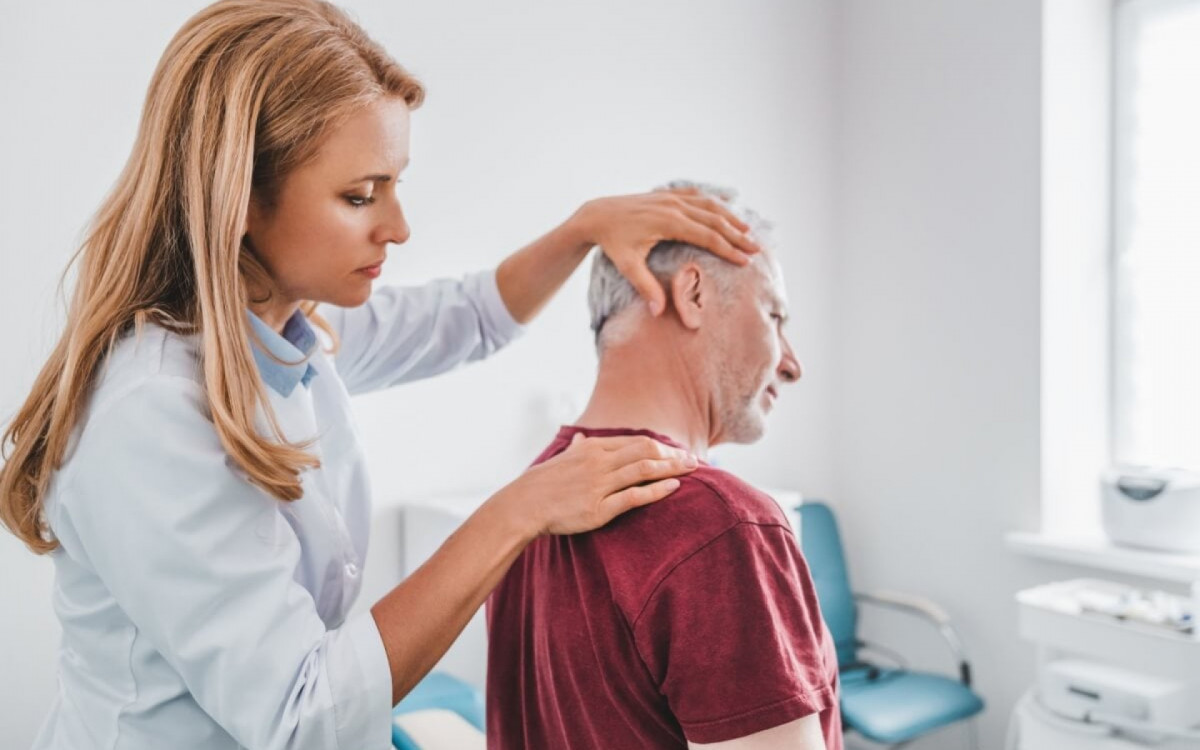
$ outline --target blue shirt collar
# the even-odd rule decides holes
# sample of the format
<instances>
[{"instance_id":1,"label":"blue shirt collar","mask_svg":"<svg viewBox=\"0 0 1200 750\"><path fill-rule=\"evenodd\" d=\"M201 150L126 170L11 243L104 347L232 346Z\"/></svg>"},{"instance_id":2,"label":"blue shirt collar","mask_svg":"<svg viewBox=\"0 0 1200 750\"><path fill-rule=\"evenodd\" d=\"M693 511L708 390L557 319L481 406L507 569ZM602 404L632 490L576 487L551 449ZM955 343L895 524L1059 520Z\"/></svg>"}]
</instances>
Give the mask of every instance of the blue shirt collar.
<instances>
[{"instance_id":1,"label":"blue shirt collar","mask_svg":"<svg viewBox=\"0 0 1200 750\"><path fill-rule=\"evenodd\" d=\"M283 397L288 397L298 383L307 387L312 378L317 374L316 369L307 360L318 344L315 334L302 311L297 310L286 322L281 335L247 309L247 316L258 341L251 339L252 353L264 382ZM267 352L283 362L276 361Z\"/></svg>"}]
</instances>

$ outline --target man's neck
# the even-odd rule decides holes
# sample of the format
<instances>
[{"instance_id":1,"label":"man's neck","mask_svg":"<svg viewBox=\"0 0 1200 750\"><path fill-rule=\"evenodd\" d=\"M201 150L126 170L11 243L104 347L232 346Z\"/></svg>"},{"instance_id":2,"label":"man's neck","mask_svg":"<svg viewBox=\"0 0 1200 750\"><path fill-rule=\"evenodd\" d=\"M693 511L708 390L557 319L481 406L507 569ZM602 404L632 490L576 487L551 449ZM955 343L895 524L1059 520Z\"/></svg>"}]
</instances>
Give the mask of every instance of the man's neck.
<instances>
[{"instance_id":1,"label":"man's neck","mask_svg":"<svg viewBox=\"0 0 1200 750\"><path fill-rule=\"evenodd\" d=\"M685 354L673 346L637 340L607 348L602 354L594 390L588 405L575 424L582 427L647 429L671 438L704 460L713 442L716 426L710 395L703 376Z\"/></svg>"}]
</instances>

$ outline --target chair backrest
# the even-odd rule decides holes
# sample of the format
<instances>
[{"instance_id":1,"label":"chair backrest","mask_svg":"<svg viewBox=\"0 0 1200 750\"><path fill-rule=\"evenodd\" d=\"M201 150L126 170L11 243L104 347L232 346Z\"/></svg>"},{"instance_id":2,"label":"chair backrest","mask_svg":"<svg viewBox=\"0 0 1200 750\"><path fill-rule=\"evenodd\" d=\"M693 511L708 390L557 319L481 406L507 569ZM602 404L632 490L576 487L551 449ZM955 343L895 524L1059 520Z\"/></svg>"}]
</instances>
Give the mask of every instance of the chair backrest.
<instances>
[{"instance_id":1,"label":"chair backrest","mask_svg":"<svg viewBox=\"0 0 1200 750\"><path fill-rule=\"evenodd\" d=\"M839 667L856 662L857 612L836 520L830 508L822 502L803 502L797 509L800 519L800 539L801 547L815 585L823 617L836 645Z\"/></svg>"}]
</instances>

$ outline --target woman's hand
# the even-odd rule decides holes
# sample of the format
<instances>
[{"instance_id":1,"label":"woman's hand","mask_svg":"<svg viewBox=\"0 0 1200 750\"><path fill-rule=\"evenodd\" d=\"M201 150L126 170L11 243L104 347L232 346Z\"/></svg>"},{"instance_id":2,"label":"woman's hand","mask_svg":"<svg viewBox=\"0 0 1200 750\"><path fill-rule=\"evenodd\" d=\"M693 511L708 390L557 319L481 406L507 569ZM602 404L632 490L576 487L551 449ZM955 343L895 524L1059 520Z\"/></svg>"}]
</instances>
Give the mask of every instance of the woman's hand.
<instances>
[{"instance_id":1,"label":"woman's hand","mask_svg":"<svg viewBox=\"0 0 1200 750\"><path fill-rule=\"evenodd\" d=\"M493 500L506 504L530 537L546 534L572 534L599 528L625 511L660 500L674 491L680 484L674 477L694 470L698 463L693 455L644 436L583 437L581 433L575 435L569 447L557 456L534 466L493 496Z\"/></svg>"},{"instance_id":2,"label":"woman's hand","mask_svg":"<svg viewBox=\"0 0 1200 750\"><path fill-rule=\"evenodd\" d=\"M575 223L586 243L598 245L647 302L653 315L658 315L666 306L665 292L648 267L646 260L652 248L662 240L675 240L705 248L724 259L739 265L749 263L748 255L758 252L760 248L746 233L749 228L722 201L706 195L694 188L679 188L632 195L599 198L585 203L569 221Z\"/></svg>"}]
</instances>

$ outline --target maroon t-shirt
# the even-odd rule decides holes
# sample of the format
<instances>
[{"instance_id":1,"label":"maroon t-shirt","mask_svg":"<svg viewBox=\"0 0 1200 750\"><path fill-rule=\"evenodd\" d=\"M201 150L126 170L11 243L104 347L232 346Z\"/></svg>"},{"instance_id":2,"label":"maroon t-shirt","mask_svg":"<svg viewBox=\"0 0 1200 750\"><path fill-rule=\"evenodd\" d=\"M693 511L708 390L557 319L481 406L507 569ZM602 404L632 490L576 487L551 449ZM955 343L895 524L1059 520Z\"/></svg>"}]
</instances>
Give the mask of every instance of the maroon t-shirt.
<instances>
[{"instance_id":1,"label":"maroon t-shirt","mask_svg":"<svg viewBox=\"0 0 1200 750\"><path fill-rule=\"evenodd\" d=\"M523 552L488 601L487 729L489 750L685 748L687 741L703 744L743 737L818 712L828 750L842 750L835 648L821 617L810 573L785 515L771 498L728 473L702 463L668 499L623 514L598 531L576 535L539 537ZM536 462L542 462L566 449L575 432L596 435L644 434L679 448L675 441L647 430L564 428Z\"/></svg>"}]
</instances>

